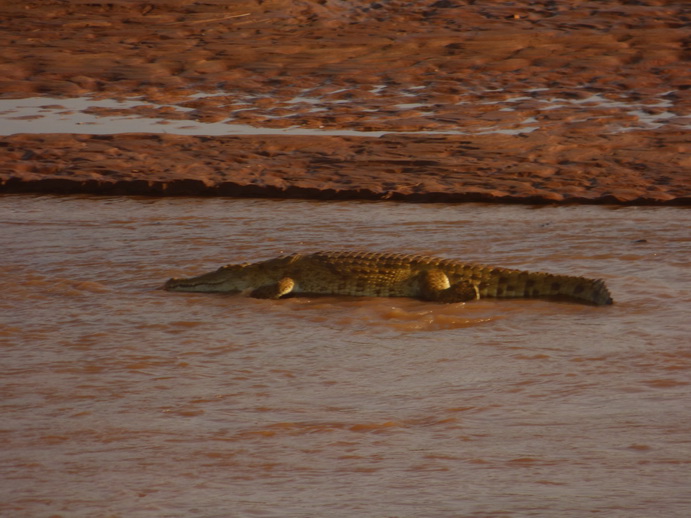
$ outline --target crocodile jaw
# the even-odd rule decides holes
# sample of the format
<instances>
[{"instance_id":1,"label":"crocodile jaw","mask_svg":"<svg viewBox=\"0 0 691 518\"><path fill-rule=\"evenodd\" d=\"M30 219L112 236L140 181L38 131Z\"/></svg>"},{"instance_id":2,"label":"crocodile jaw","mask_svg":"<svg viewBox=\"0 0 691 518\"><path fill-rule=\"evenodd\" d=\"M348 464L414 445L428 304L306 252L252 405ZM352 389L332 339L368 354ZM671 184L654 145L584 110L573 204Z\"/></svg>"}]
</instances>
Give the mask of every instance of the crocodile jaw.
<instances>
[{"instance_id":1,"label":"crocodile jaw","mask_svg":"<svg viewBox=\"0 0 691 518\"><path fill-rule=\"evenodd\" d=\"M198 282L194 281L194 278L171 278L164 284L163 289L168 291L187 292L238 292L242 290L226 283L221 282L217 283L209 282Z\"/></svg>"},{"instance_id":2,"label":"crocodile jaw","mask_svg":"<svg viewBox=\"0 0 691 518\"><path fill-rule=\"evenodd\" d=\"M245 270L245 265L230 265L220 268L216 271L189 278L171 278L164 284L163 289L168 291L191 292L239 292L244 290L253 286L253 276L248 274Z\"/></svg>"}]
</instances>

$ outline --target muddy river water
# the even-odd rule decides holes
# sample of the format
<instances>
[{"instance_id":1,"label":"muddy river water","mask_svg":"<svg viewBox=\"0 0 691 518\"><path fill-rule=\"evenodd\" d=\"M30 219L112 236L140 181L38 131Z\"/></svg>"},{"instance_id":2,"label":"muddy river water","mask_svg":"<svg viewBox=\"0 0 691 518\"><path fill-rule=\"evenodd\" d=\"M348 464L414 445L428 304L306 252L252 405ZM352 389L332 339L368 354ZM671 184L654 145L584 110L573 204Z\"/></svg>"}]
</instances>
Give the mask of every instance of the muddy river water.
<instances>
[{"instance_id":1,"label":"muddy river water","mask_svg":"<svg viewBox=\"0 0 691 518\"><path fill-rule=\"evenodd\" d=\"M218 517L315 517L588 516L687 516L691 505L691 414L691 361L689 311L691 304L691 212L684 208L456 205L177 198L173 199L7 196L0 197L0 393L1 417L0 512L1 516ZM612 307L595 307L539 300L483 301L445 306L406 299L296 298L272 302L234 295L169 293L158 289L168 277L201 273L229 262L266 259L283 252L347 249L425 253L499 265L605 278L616 302Z\"/></svg>"}]
</instances>

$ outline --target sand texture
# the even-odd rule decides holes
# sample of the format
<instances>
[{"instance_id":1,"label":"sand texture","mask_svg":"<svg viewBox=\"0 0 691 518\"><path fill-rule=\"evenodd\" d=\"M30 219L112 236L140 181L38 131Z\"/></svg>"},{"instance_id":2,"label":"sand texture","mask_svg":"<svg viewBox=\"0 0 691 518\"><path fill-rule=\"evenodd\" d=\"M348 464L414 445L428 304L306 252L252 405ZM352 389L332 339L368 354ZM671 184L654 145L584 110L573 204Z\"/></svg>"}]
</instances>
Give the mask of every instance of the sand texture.
<instances>
[{"instance_id":1,"label":"sand texture","mask_svg":"<svg viewBox=\"0 0 691 518\"><path fill-rule=\"evenodd\" d=\"M515 2L432 1L250 0L155 0L147 2L83 0L0 1L0 100L46 96L48 105L67 98L136 99L141 103L119 109L91 108L98 117L124 116L160 119L163 133L12 133L0 138L0 192L23 192L290 197L322 199L383 199L422 202L482 201L544 203L690 204L691 196L691 9L686 2L649 1ZM215 123L279 130L283 134L204 134L204 125ZM198 134L175 135L174 124L198 124Z\"/></svg>"}]
</instances>

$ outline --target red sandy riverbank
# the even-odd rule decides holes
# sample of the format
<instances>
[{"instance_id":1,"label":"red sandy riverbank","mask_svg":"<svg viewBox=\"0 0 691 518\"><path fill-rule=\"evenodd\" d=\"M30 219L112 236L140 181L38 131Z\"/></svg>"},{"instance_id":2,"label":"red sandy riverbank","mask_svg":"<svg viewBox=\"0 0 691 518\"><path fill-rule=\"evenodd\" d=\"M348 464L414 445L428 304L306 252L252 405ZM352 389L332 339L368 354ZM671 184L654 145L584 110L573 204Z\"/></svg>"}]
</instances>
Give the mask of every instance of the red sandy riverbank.
<instances>
[{"instance_id":1,"label":"red sandy riverbank","mask_svg":"<svg viewBox=\"0 0 691 518\"><path fill-rule=\"evenodd\" d=\"M691 9L683 2L472 2L445 0L363 2L276 0L203 1L161 0L144 4L121 1L37 1L24 5L1 0L0 98L48 97L139 98L143 102L136 108L96 111L96 115L125 115L201 123L224 122L270 128L303 128L385 132L383 136L277 135L192 136L164 134L16 134L0 137L0 192L75 192L112 194L203 195L388 199L411 201L493 201L539 203L598 203L689 204L691 197L691 66Z\"/></svg>"}]
</instances>

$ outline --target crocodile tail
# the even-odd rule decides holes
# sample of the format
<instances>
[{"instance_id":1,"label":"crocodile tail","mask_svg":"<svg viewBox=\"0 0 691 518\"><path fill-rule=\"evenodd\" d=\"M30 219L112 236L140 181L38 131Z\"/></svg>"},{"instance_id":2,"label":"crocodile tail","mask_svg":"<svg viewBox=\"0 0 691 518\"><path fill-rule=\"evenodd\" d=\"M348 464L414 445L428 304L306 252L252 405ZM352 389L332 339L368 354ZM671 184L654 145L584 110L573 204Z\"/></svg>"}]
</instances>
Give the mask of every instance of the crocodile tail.
<instances>
[{"instance_id":1,"label":"crocodile tail","mask_svg":"<svg viewBox=\"0 0 691 518\"><path fill-rule=\"evenodd\" d=\"M612 297L603 280L564 275L558 275L540 272L526 272L506 270L496 272L486 284L485 290L480 290L485 292L485 296L504 298L520 297L525 298L560 297L580 302L598 305L607 305L613 303Z\"/></svg>"},{"instance_id":2,"label":"crocodile tail","mask_svg":"<svg viewBox=\"0 0 691 518\"><path fill-rule=\"evenodd\" d=\"M559 296L597 305L608 305L613 303L612 297L603 280L572 276L546 274L543 283L543 289L547 293L543 296Z\"/></svg>"}]
</instances>

